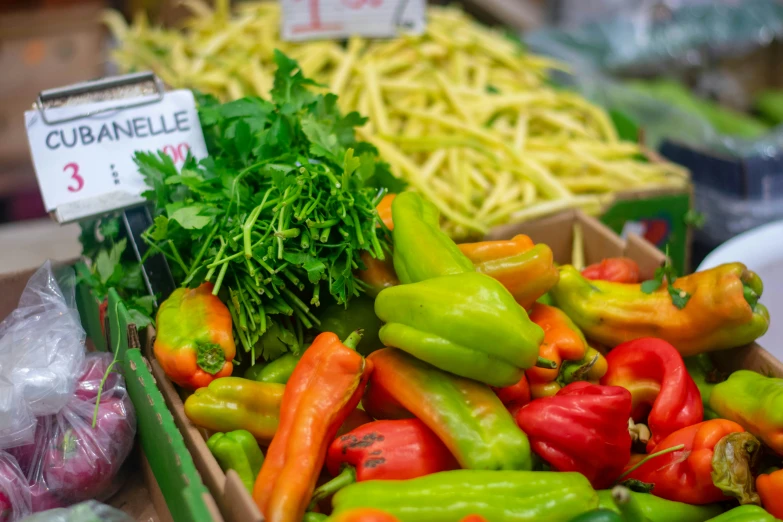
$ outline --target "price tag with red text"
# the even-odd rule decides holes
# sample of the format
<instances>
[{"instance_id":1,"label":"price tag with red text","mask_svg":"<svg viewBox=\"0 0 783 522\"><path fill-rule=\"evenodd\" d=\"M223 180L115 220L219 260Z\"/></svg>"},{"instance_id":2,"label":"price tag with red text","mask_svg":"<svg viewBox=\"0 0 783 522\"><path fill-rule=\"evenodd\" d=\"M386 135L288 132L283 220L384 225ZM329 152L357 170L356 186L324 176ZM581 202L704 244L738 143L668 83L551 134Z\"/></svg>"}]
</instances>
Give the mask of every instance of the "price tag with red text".
<instances>
[{"instance_id":1,"label":"price tag with red text","mask_svg":"<svg viewBox=\"0 0 783 522\"><path fill-rule=\"evenodd\" d=\"M135 151L161 151L169 155L177 166L181 166L189 152L200 160L208 155L192 92L188 90L166 92L162 99L155 102L129 108L99 112L118 103L112 100L46 109L46 122L39 110L25 111L28 140L40 189L47 211L57 211L56 218L61 222L68 222L105 212L126 208L143 201L141 194L147 188L133 161ZM94 115L52 124L47 122L66 120L85 113Z\"/></svg>"},{"instance_id":2,"label":"price tag with red text","mask_svg":"<svg viewBox=\"0 0 783 522\"><path fill-rule=\"evenodd\" d=\"M357 36L380 38L394 37L401 32L409 34L420 34L425 29L425 0L282 0L283 13L282 34L283 40L296 41L312 39L339 39Z\"/></svg>"}]
</instances>

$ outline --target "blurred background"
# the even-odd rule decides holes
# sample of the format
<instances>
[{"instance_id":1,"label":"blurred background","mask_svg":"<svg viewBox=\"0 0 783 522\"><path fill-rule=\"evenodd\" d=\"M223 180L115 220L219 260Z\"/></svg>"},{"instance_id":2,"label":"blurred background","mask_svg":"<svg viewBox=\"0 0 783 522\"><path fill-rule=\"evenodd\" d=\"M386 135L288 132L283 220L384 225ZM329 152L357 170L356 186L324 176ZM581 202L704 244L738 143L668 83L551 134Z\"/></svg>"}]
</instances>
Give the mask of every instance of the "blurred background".
<instances>
[{"instance_id":1,"label":"blurred background","mask_svg":"<svg viewBox=\"0 0 783 522\"><path fill-rule=\"evenodd\" d=\"M679 263L682 269L693 269L716 246L747 230L783 218L783 19L783 4L774 0L548 0L477 0L458 3L466 11L485 24L502 27L512 38L520 38L529 52L558 59L568 66L547 80L561 88L574 90L607 110L623 138L640 141L653 153L689 169L693 188L658 199L655 193L635 194L626 210L608 209L602 219L618 232L638 231L660 246L677 243ZM143 25L180 28L194 11L180 2L67 0L27 1L3 0L0 7L0 242L13 241L22 247L60 253L60 258L78 252L75 227L59 230L47 221L31 164L23 118L39 91L127 70L129 62L155 69L156 59L167 59L153 46L118 65L111 50L131 48L110 31L103 16L107 7L118 11L134 29ZM627 210L650 202L643 216ZM6 269L13 260L6 251L0 262ZM145 22L134 21L133 13L146 13Z\"/></svg>"}]
</instances>

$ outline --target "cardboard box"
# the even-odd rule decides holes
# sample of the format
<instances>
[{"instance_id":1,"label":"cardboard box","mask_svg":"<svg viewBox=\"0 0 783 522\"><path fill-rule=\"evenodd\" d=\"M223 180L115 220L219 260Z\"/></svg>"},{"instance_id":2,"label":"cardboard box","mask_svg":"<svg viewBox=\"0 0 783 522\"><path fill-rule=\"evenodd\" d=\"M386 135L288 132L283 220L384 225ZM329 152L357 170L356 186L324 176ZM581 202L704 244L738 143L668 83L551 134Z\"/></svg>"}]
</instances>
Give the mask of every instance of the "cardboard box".
<instances>
[{"instance_id":1,"label":"cardboard box","mask_svg":"<svg viewBox=\"0 0 783 522\"><path fill-rule=\"evenodd\" d=\"M580 223L583 233L585 263L598 262L607 257L625 256L634 259L639 265L643 278L652 278L654 271L664 262L664 254L649 242L634 234L629 234L626 240L622 239L599 221L579 211L567 211L554 216L526 223L499 227L495 229L488 235L488 239L505 239L521 233L529 235L536 243L543 242L552 248L556 263L571 263L574 224ZM152 372L191 453L194 461L205 483L212 493L226 521L231 522L263 522L263 517L234 471L224 474L205 444L210 433L193 425L184 413L183 398L187 396L187 392L177 390L168 379L152 353L150 341L147 345L145 354L151 363ZM783 365L757 344L743 347L716 354L716 362L724 368L756 370L770 376L783 377Z\"/></svg>"},{"instance_id":2,"label":"cardboard box","mask_svg":"<svg viewBox=\"0 0 783 522\"><path fill-rule=\"evenodd\" d=\"M105 30L100 21L100 14L104 3L95 1L72 6L44 9L31 9L15 11L0 14L0 91L0 162L30 161L24 122L24 111L31 109L38 93L42 90L93 79L103 75Z\"/></svg>"},{"instance_id":3,"label":"cardboard box","mask_svg":"<svg viewBox=\"0 0 783 522\"><path fill-rule=\"evenodd\" d=\"M140 522L223 522L213 498L202 482L188 451L150 371L149 363L141 354L139 337L116 293L111 294L106 328L102 329L98 319L98 302L86 287L78 286L76 295L77 305L86 332L90 349L105 351L107 346L119 352L120 367L126 381L127 390L136 410L137 420L137 448L129 457L121 473L127 473L127 478L120 491L105 502L121 509ZM29 278L36 270L29 270L0 276L0 320L14 310ZM77 272L87 268L82 265L77 265ZM104 336L104 329L110 335Z\"/></svg>"}]
</instances>

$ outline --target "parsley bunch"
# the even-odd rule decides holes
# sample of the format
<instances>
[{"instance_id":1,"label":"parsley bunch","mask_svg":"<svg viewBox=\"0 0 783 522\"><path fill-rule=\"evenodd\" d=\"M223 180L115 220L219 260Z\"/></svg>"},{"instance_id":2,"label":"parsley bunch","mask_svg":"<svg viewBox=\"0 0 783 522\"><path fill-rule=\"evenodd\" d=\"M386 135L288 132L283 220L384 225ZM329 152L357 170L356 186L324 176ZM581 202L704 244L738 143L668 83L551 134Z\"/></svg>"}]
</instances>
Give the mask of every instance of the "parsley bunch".
<instances>
[{"instance_id":1,"label":"parsley bunch","mask_svg":"<svg viewBox=\"0 0 783 522\"><path fill-rule=\"evenodd\" d=\"M166 154L136 153L135 160L150 189L145 195L156 207L154 225L143 235L152 248L166 256L179 283L193 287L210 280L232 314L236 340L255 359L258 352L269 360L288 350L298 353L304 343L304 332L319 323L311 308L319 306L323 288L340 304L363 292L363 283L352 275L355 269L363 267L360 257L362 250L381 260L389 253L390 238L374 208L395 180L370 144L355 141L354 127L367 121L354 112L341 116L333 94L315 94L310 88L318 84L304 77L297 63L276 50L277 69L270 101L253 96L222 104L210 96L199 99L199 114L210 156L198 163L190 157L179 172Z\"/></svg>"}]
</instances>

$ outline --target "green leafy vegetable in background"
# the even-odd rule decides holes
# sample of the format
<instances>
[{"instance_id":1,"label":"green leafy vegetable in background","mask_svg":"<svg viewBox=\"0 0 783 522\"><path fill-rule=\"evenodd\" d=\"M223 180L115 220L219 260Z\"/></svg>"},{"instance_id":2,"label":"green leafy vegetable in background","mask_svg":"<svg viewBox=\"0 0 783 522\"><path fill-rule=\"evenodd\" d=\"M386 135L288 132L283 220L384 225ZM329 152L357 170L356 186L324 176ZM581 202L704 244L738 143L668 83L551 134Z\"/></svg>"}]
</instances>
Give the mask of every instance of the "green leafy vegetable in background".
<instances>
[{"instance_id":1,"label":"green leafy vegetable in background","mask_svg":"<svg viewBox=\"0 0 783 522\"><path fill-rule=\"evenodd\" d=\"M285 351L299 352L304 344L304 332L319 323L311 308L320 304L322 289L339 304L363 293L363 283L353 276L354 269L363 267L360 257L362 250L379 259L388 255L390 238L374 209L394 179L372 145L355 141L354 128L366 122L358 113L339 114L336 96L317 94L310 89L317 84L304 77L295 61L275 51L277 69L270 101L253 96L222 104L210 96L199 96L199 114L210 156L199 162L190 157L179 171L166 154L136 153L135 160L150 189L144 195L155 205L155 222L143 236L153 249L166 255L178 284L195 286L206 280L214 283L214 293L226 301L234 321L236 342L255 357L273 359Z\"/></svg>"},{"instance_id":2,"label":"green leafy vegetable in background","mask_svg":"<svg viewBox=\"0 0 783 522\"><path fill-rule=\"evenodd\" d=\"M90 275L80 278L80 282L88 285L98 300L103 301L108 297L108 289L114 287L123 300L132 320L140 330L152 323L154 297L149 295L144 285L139 264L134 259L126 257L127 238L120 238L120 219L115 216L107 216L99 219L85 220L80 223L81 229L80 241L83 248L82 255L90 261Z\"/></svg>"}]
</instances>

